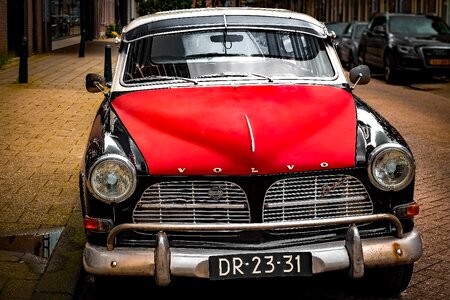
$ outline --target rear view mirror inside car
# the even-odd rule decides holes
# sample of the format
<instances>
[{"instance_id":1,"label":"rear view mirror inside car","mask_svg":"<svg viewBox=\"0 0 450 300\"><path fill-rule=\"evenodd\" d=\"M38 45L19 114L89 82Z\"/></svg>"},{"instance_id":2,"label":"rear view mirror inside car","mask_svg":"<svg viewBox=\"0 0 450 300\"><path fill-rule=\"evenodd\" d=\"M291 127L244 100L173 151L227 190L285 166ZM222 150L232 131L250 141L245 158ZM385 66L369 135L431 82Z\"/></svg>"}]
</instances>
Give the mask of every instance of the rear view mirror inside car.
<instances>
[{"instance_id":1,"label":"rear view mirror inside car","mask_svg":"<svg viewBox=\"0 0 450 300\"><path fill-rule=\"evenodd\" d=\"M243 37L242 35L232 34L224 34L222 35L214 35L210 37L210 40L215 43L234 42L239 42L243 41Z\"/></svg>"}]
</instances>

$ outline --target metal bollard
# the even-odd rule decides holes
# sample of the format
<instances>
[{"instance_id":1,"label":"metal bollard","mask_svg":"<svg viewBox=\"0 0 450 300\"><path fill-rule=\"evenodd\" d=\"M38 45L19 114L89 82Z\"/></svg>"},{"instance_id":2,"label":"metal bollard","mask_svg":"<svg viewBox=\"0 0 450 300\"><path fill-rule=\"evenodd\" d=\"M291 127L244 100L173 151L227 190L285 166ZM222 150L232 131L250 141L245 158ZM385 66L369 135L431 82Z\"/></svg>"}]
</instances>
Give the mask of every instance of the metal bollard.
<instances>
[{"instance_id":1,"label":"metal bollard","mask_svg":"<svg viewBox=\"0 0 450 300\"><path fill-rule=\"evenodd\" d=\"M104 71L105 82L110 83L112 82L112 71L111 52L111 47L110 45L106 45L105 48L105 54Z\"/></svg>"},{"instance_id":2,"label":"metal bollard","mask_svg":"<svg viewBox=\"0 0 450 300\"><path fill-rule=\"evenodd\" d=\"M82 30L81 31L80 43L79 52L79 57L84 57L85 55L85 31L84 29Z\"/></svg>"},{"instance_id":3,"label":"metal bollard","mask_svg":"<svg viewBox=\"0 0 450 300\"><path fill-rule=\"evenodd\" d=\"M19 75L19 80L18 78L19 83L28 83L28 49L27 38L23 36L20 49L20 54Z\"/></svg>"}]
</instances>

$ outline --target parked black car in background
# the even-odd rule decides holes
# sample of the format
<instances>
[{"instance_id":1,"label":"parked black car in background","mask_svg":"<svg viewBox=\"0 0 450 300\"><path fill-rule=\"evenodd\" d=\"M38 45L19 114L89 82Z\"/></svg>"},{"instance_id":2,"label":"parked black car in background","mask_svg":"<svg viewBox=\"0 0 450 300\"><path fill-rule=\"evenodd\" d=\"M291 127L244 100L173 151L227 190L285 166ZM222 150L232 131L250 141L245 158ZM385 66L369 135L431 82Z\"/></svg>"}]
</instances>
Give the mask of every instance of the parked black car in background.
<instances>
[{"instance_id":1,"label":"parked black car in background","mask_svg":"<svg viewBox=\"0 0 450 300\"><path fill-rule=\"evenodd\" d=\"M432 76L443 76L450 77L450 27L440 18L436 16L417 15L413 14L389 13L384 12L378 15L373 18L364 32L361 38L359 52L360 63L366 64L375 69L384 70L385 81L389 83L394 83L407 73L411 75L419 73L422 77L423 75Z\"/></svg>"},{"instance_id":2,"label":"parked black car in background","mask_svg":"<svg viewBox=\"0 0 450 300\"><path fill-rule=\"evenodd\" d=\"M352 22L348 24L342 35L337 49L339 57L343 66L350 70L350 69L359 64L358 55L358 51L360 39L364 30L369 22L352 21Z\"/></svg>"},{"instance_id":3,"label":"parked black car in background","mask_svg":"<svg viewBox=\"0 0 450 300\"><path fill-rule=\"evenodd\" d=\"M337 50L342 37L342 36L344 33L349 24L349 22L328 22L324 24L326 25L326 27L329 32L333 31L334 32L336 36L334 40L336 47Z\"/></svg>"}]
</instances>

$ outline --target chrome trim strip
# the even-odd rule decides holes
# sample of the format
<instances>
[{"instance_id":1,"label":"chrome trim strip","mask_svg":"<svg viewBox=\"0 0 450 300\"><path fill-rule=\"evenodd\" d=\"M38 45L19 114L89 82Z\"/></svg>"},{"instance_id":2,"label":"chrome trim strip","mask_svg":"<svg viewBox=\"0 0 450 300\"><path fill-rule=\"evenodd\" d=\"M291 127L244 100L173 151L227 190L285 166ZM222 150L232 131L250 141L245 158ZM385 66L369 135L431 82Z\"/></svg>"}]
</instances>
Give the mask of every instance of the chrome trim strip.
<instances>
[{"instance_id":1,"label":"chrome trim strip","mask_svg":"<svg viewBox=\"0 0 450 300\"><path fill-rule=\"evenodd\" d=\"M320 201L318 200L310 200L294 201L290 201L287 203L278 202L274 203L264 203L264 207L267 208L288 207L296 207L302 205L313 205L322 203L333 204L352 201L366 200L368 197L357 195L359 196L341 197L326 198Z\"/></svg>"},{"instance_id":2,"label":"chrome trim strip","mask_svg":"<svg viewBox=\"0 0 450 300\"><path fill-rule=\"evenodd\" d=\"M229 29L227 27L227 21L226 16L227 18L226 14L223 14L224 24L224 26L225 30Z\"/></svg>"},{"instance_id":3,"label":"chrome trim strip","mask_svg":"<svg viewBox=\"0 0 450 300\"><path fill-rule=\"evenodd\" d=\"M307 228L317 226L339 225L343 224L362 223L378 221L389 221L393 223L397 230L397 238L403 238L403 229L400 220L395 216L391 214L374 214L374 215L324 219L316 220L310 220L283 222L249 223L219 224L213 224L209 223L205 224L175 224L145 223L141 224L127 223L118 225L113 228L108 235L106 245L108 250L112 251L114 248L114 241L116 236L120 233L126 231L184 231L201 231L242 230L250 231L267 230L293 228Z\"/></svg>"},{"instance_id":4,"label":"chrome trim strip","mask_svg":"<svg viewBox=\"0 0 450 300\"><path fill-rule=\"evenodd\" d=\"M242 204L213 204L215 205L207 204L196 204L198 203L192 204L161 204L157 203L159 204L140 204L140 208L151 209L200 209L204 208L209 209L244 209L248 207L248 205Z\"/></svg>"},{"instance_id":5,"label":"chrome trim strip","mask_svg":"<svg viewBox=\"0 0 450 300\"><path fill-rule=\"evenodd\" d=\"M254 154L255 150L255 142L253 133L251 125L248 117L246 113L245 116L247 124L249 131L251 142L251 150Z\"/></svg>"}]
</instances>

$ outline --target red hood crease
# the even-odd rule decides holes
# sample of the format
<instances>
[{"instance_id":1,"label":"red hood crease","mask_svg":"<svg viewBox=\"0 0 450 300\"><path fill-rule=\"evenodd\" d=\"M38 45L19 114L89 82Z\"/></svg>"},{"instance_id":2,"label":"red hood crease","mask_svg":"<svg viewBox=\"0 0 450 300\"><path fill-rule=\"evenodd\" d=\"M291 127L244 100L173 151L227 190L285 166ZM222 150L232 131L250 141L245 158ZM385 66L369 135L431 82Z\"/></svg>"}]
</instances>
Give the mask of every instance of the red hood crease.
<instances>
[{"instance_id":1,"label":"red hood crease","mask_svg":"<svg viewBox=\"0 0 450 300\"><path fill-rule=\"evenodd\" d=\"M209 175L213 174L234 175L264 174L351 167L355 165L356 125L356 112L353 97L349 92L336 87L295 85L260 86L195 87L140 91L121 95L112 101L113 108L142 153L148 165L150 174L159 175Z\"/></svg>"}]
</instances>

